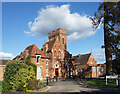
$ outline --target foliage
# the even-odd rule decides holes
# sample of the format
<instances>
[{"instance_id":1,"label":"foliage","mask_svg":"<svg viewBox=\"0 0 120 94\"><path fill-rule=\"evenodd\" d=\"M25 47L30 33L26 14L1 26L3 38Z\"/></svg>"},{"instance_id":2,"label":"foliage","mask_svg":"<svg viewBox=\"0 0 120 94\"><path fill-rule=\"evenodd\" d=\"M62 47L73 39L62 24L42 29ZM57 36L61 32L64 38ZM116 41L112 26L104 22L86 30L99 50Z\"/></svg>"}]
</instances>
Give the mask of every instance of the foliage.
<instances>
[{"instance_id":1,"label":"foliage","mask_svg":"<svg viewBox=\"0 0 120 94\"><path fill-rule=\"evenodd\" d=\"M33 68L30 66L26 67L28 68L23 68L18 71L14 76L13 78L13 82L10 82L10 83L13 87L13 89L19 90L20 89L22 88L19 88L24 86L24 84L25 84L31 80L35 78L35 73L33 72Z\"/></svg>"},{"instance_id":2,"label":"foliage","mask_svg":"<svg viewBox=\"0 0 120 94\"><path fill-rule=\"evenodd\" d=\"M93 26L96 30L103 22L104 24L104 43L105 47L106 63L106 70L107 74L111 74L113 73L112 66L112 54L114 54L116 58L119 57L120 57L119 47L120 45L120 27L119 29L120 25L120 2L102 2L104 3L100 3L98 10L95 13L93 18L91 18L93 22Z\"/></svg>"},{"instance_id":3,"label":"foliage","mask_svg":"<svg viewBox=\"0 0 120 94\"><path fill-rule=\"evenodd\" d=\"M2 81L0 81L0 93L2 90Z\"/></svg>"},{"instance_id":4,"label":"foliage","mask_svg":"<svg viewBox=\"0 0 120 94\"><path fill-rule=\"evenodd\" d=\"M28 90L33 90L38 88L37 80L35 79L31 80L30 80L27 87Z\"/></svg>"},{"instance_id":5,"label":"foliage","mask_svg":"<svg viewBox=\"0 0 120 94\"><path fill-rule=\"evenodd\" d=\"M15 74L19 71L19 69L28 67L27 66L27 65L20 61L9 61L5 69L6 71L4 73L4 80L8 82L9 82L14 79L11 78L13 78Z\"/></svg>"},{"instance_id":6,"label":"foliage","mask_svg":"<svg viewBox=\"0 0 120 94\"><path fill-rule=\"evenodd\" d=\"M2 92L7 92L11 90L12 88L12 86L7 82L3 80L2 83Z\"/></svg>"},{"instance_id":7,"label":"foliage","mask_svg":"<svg viewBox=\"0 0 120 94\"><path fill-rule=\"evenodd\" d=\"M28 66L25 62L17 61L12 61L8 63L5 69L6 71L4 73L4 79L5 83L4 81L3 86L7 86L2 88L4 89L3 90L7 88L9 89L7 90L12 89L19 90L20 91L24 90L24 87L23 86L31 80L35 78L35 74L33 70L33 67L32 66ZM9 87L10 85L10 89ZM6 85L7 84L9 85Z\"/></svg>"},{"instance_id":8,"label":"foliage","mask_svg":"<svg viewBox=\"0 0 120 94\"><path fill-rule=\"evenodd\" d=\"M27 65L32 66L35 73L35 76L37 72L37 68L35 64L31 63L30 59L31 57L30 53L26 58L25 62Z\"/></svg>"},{"instance_id":9,"label":"foliage","mask_svg":"<svg viewBox=\"0 0 120 94\"><path fill-rule=\"evenodd\" d=\"M113 67L113 70L115 74L120 74L120 58L116 59L114 59L112 63Z\"/></svg>"}]
</instances>

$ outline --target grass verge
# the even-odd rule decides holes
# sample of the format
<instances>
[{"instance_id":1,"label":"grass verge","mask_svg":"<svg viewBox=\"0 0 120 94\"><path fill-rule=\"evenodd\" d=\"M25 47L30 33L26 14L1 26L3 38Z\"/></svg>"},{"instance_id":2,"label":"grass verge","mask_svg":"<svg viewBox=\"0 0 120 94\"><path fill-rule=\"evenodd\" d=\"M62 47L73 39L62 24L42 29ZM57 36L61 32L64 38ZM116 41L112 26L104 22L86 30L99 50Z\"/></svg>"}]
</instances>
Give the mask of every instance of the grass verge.
<instances>
[{"instance_id":1,"label":"grass verge","mask_svg":"<svg viewBox=\"0 0 120 94\"><path fill-rule=\"evenodd\" d=\"M92 80L87 80L86 83L90 85L99 86L112 87L116 87L117 86L116 81L117 80L109 80L107 81L108 85L106 85L106 80L104 79L90 79ZM119 82L120 84L120 80L119 78Z\"/></svg>"}]
</instances>

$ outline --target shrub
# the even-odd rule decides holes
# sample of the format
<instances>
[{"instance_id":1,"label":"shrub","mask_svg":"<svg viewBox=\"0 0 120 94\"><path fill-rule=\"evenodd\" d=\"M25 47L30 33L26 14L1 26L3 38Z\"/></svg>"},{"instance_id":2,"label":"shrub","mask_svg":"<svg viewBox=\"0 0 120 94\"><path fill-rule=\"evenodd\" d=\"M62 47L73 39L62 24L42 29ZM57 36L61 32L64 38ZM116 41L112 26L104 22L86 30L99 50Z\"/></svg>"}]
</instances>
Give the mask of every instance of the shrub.
<instances>
[{"instance_id":1,"label":"shrub","mask_svg":"<svg viewBox=\"0 0 120 94\"><path fill-rule=\"evenodd\" d=\"M37 72L37 68L35 64L31 63L30 58L31 60L31 55L29 54L26 58L25 62L28 66L32 66L35 73L35 76Z\"/></svg>"},{"instance_id":2,"label":"shrub","mask_svg":"<svg viewBox=\"0 0 120 94\"><path fill-rule=\"evenodd\" d=\"M10 89L18 90L19 91L23 91L24 89L24 87L23 86L31 80L35 78L35 72L33 71L33 67L28 65L24 62L18 61L12 61L8 63L5 70L6 70L4 74L4 81L7 83L9 83L10 87L13 87L11 88ZM6 87L7 88L7 84ZM8 88L9 90L9 86ZM4 86L4 83L3 84Z\"/></svg>"},{"instance_id":3,"label":"shrub","mask_svg":"<svg viewBox=\"0 0 120 94\"><path fill-rule=\"evenodd\" d=\"M20 88L23 88L23 84L24 85L31 80L35 78L35 73L33 72L33 68L31 66L27 66L29 67L25 69L25 68L20 69L13 78L14 81L10 83L13 85L13 89L18 90L20 89L21 90ZM18 89L18 87L19 87L19 88Z\"/></svg>"},{"instance_id":4,"label":"shrub","mask_svg":"<svg viewBox=\"0 0 120 94\"><path fill-rule=\"evenodd\" d=\"M29 81L27 89L29 90L33 90L38 88L38 84L36 79L31 80Z\"/></svg>"},{"instance_id":5,"label":"shrub","mask_svg":"<svg viewBox=\"0 0 120 94\"><path fill-rule=\"evenodd\" d=\"M9 92L11 89L12 88L10 84L7 82L3 80L2 83L2 92Z\"/></svg>"}]
</instances>

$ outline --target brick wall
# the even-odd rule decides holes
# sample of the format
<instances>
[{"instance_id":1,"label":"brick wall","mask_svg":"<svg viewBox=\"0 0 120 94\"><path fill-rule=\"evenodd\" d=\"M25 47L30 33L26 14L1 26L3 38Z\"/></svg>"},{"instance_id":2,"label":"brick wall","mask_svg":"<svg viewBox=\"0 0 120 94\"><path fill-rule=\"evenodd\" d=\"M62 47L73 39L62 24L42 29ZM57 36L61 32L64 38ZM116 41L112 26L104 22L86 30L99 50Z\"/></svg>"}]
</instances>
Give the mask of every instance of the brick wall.
<instances>
[{"instance_id":1,"label":"brick wall","mask_svg":"<svg viewBox=\"0 0 120 94\"><path fill-rule=\"evenodd\" d=\"M6 65L0 65L0 80L3 80L3 76L4 74L3 69L5 69Z\"/></svg>"}]
</instances>

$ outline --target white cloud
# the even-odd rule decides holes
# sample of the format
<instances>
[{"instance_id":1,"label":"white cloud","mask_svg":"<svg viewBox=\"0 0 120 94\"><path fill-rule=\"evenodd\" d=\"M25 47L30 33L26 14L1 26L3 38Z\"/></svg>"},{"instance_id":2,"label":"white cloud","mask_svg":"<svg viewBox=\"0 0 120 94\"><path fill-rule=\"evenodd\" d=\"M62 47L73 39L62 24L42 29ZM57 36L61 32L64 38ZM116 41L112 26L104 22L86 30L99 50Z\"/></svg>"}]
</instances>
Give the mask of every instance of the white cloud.
<instances>
[{"instance_id":1,"label":"white cloud","mask_svg":"<svg viewBox=\"0 0 120 94\"><path fill-rule=\"evenodd\" d=\"M81 14L74 12L76 13L71 13L70 8L69 10L70 5L66 5L56 6L50 5L52 6L48 6L44 9L40 9L42 10L38 11L38 17L33 20L35 21L31 22L31 20L28 24L30 31L25 31L24 33L44 36L48 35L48 33L56 29L61 28L66 29L67 31L68 37L67 37L69 41L72 41L85 38L90 36L94 34L95 34L96 31L93 31L92 24L92 23L88 16L86 15L79 15Z\"/></svg>"},{"instance_id":2,"label":"white cloud","mask_svg":"<svg viewBox=\"0 0 120 94\"><path fill-rule=\"evenodd\" d=\"M8 53L0 52L0 59L11 60L13 57L12 53Z\"/></svg>"},{"instance_id":3,"label":"white cloud","mask_svg":"<svg viewBox=\"0 0 120 94\"><path fill-rule=\"evenodd\" d=\"M101 63L105 63L105 49L103 48L101 49L93 49L92 52L95 59L98 63L100 62Z\"/></svg>"}]
</instances>

